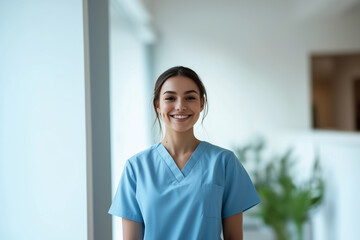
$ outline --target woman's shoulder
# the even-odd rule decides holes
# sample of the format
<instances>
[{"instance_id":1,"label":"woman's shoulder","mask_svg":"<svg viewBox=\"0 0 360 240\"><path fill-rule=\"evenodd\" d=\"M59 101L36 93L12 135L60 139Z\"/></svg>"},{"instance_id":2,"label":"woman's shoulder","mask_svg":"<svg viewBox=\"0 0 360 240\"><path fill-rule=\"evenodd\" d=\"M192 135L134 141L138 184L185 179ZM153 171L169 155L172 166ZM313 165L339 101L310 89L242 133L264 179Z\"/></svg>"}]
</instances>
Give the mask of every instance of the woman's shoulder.
<instances>
[{"instance_id":1,"label":"woman's shoulder","mask_svg":"<svg viewBox=\"0 0 360 240\"><path fill-rule=\"evenodd\" d=\"M135 154L128 159L128 163L129 161L131 165L138 164L141 162L145 161L144 160L153 158L156 153L155 151L159 146L160 142L156 143L147 148L140 151Z\"/></svg>"},{"instance_id":2,"label":"woman's shoulder","mask_svg":"<svg viewBox=\"0 0 360 240\"><path fill-rule=\"evenodd\" d=\"M231 158L236 157L233 151L227 148L223 147L207 142L203 141L208 145L206 149L206 153L210 155L211 156L224 157L228 159L229 158Z\"/></svg>"}]
</instances>

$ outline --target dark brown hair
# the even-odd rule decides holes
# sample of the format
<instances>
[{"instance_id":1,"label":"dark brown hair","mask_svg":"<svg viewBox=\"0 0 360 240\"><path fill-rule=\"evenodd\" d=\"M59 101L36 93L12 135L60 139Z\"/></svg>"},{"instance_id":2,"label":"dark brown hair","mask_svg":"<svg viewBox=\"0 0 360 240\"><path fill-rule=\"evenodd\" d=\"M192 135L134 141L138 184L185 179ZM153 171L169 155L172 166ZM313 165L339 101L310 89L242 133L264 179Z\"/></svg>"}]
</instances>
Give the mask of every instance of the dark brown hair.
<instances>
[{"instance_id":1,"label":"dark brown hair","mask_svg":"<svg viewBox=\"0 0 360 240\"><path fill-rule=\"evenodd\" d=\"M156 116L156 118L154 121L153 125L154 127L156 121L158 121L160 132L160 134L162 130L158 112L157 111L156 105L156 101L159 101L160 97L160 92L163 85L166 80L172 77L179 76L183 76L193 80L199 89L200 93L200 100L201 102L204 98L204 111L202 119L202 124L206 114L207 116L208 108L207 95L206 90L202 82L196 72L189 68L181 66L176 66L167 70L160 75L157 80L155 84L153 98L153 104Z\"/></svg>"}]
</instances>

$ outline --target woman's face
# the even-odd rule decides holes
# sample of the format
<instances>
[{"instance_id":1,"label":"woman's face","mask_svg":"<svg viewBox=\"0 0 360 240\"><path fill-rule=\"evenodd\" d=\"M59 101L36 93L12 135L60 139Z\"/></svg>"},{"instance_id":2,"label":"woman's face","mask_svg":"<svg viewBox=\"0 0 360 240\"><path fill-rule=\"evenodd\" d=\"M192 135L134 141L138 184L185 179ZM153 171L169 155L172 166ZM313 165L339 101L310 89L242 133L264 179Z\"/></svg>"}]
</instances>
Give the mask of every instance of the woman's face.
<instances>
[{"instance_id":1,"label":"woman's face","mask_svg":"<svg viewBox=\"0 0 360 240\"><path fill-rule=\"evenodd\" d=\"M176 76L170 78L166 80L162 86L160 93L159 100L157 103L157 111L163 120L165 124L167 131L186 132L192 130L199 117L200 113L203 109L204 105L204 99L200 99L200 93L198 88L195 82L189 78L182 76Z\"/></svg>"}]
</instances>

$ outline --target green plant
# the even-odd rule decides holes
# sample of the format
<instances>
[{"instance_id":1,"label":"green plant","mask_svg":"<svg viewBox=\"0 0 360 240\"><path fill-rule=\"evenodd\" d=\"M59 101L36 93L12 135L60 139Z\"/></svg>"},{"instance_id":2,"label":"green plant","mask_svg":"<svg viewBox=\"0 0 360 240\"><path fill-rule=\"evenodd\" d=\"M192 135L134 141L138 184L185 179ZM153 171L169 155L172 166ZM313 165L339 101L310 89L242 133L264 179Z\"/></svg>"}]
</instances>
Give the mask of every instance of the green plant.
<instances>
[{"instance_id":1,"label":"green plant","mask_svg":"<svg viewBox=\"0 0 360 240\"><path fill-rule=\"evenodd\" d=\"M254 209L253 215L261 218L265 224L272 228L278 240L286 240L293 239L287 226L291 223L296 226L297 240L303 240L303 225L309 218L309 211L321 203L324 193L324 181L321 175L318 155L315 159L310 178L298 184L293 171L296 162L292 155L292 149L287 150L281 157L274 157L267 161L262 156L265 145L262 139L242 147L237 147L234 152L247 169L249 165L249 174L262 201L256 209Z\"/></svg>"}]
</instances>

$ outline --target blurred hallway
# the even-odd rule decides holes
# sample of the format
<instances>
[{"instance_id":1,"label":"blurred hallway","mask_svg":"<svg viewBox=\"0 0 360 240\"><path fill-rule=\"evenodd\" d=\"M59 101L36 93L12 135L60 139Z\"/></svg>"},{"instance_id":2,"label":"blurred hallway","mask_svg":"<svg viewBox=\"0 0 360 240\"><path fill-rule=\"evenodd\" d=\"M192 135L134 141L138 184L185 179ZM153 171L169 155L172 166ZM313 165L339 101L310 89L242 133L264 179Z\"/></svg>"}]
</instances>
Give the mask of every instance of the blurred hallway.
<instances>
[{"instance_id":1,"label":"blurred hallway","mask_svg":"<svg viewBox=\"0 0 360 240\"><path fill-rule=\"evenodd\" d=\"M108 10L108 25L99 26L109 30L108 41L91 48L95 56L99 46L108 44L109 52L107 70L108 77L100 78L98 87L93 87L93 107L109 109L109 114L96 114L89 118L86 82L89 77L85 70L90 57L87 53L84 19L86 1L5 0L0 2L0 176L0 238L5 240L30 239L92 239L92 226L86 222L92 218L88 208L109 205L110 194L95 200L89 196L89 186L96 176L104 179L111 178L113 195L126 159L158 140L156 127L152 128L154 117L151 104L152 88L157 76L165 69L175 65L189 66L198 72L208 90L209 112L203 124L197 123L195 130L197 137L231 149L237 145L242 145L257 136L266 137L268 148L267 156L283 152L292 145L300 162L297 177L306 177L317 151L323 168L326 182L326 192L323 204L311 214L312 218L306 229L306 240L355 240L360 238L360 229L356 226L360 199L355 183L360 182L360 132L313 129L311 57L315 56L360 54L360 0L315 0L226 1L206 0L193 1L137 0L95 2ZM244 227L245 239L272 240L271 230L245 214ZM103 128L110 127L111 137L95 131L92 139L99 141L108 152L104 155L93 152L89 146L89 128L105 121L110 120ZM121 239L121 220L113 219L112 230L114 239ZM343 76L344 81L360 78L359 71ZM99 164L91 175L88 168L92 158ZM340 108L342 113L353 107L350 102ZM92 77L96 77L97 67L92 67ZM95 188L109 190L100 183ZM344 120L342 114L336 114L337 119Z\"/></svg>"}]
</instances>

